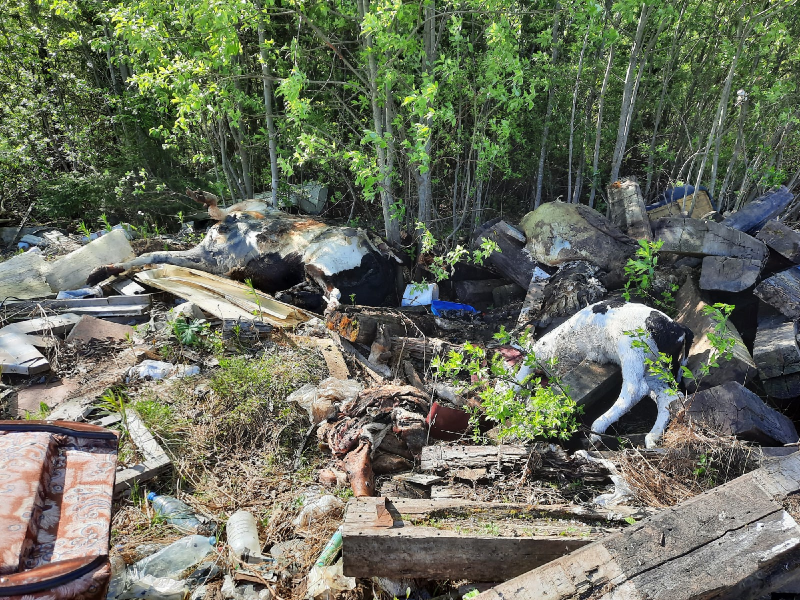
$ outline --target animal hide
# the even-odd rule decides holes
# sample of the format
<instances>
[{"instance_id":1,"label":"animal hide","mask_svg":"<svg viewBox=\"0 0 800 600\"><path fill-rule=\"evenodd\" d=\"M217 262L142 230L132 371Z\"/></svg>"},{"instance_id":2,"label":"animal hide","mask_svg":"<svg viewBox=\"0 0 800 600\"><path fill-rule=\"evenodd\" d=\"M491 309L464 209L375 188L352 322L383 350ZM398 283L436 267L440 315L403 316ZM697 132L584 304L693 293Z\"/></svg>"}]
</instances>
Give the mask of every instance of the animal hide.
<instances>
[{"instance_id":1,"label":"animal hide","mask_svg":"<svg viewBox=\"0 0 800 600\"><path fill-rule=\"evenodd\" d=\"M328 293L337 287L345 299L353 295L359 304L379 306L389 302L396 305L397 295L395 270L397 265L391 252L378 248L363 230L347 227L330 226L305 216L287 214L257 201L247 201L226 209L218 209L215 200L209 204L209 215L222 220L211 227L200 245L186 251L168 251L147 253L129 261L96 269L87 280L93 285L112 275L134 268L166 264L192 268L242 281L249 278L257 288L271 294L288 289L308 279Z\"/></svg>"}]
</instances>

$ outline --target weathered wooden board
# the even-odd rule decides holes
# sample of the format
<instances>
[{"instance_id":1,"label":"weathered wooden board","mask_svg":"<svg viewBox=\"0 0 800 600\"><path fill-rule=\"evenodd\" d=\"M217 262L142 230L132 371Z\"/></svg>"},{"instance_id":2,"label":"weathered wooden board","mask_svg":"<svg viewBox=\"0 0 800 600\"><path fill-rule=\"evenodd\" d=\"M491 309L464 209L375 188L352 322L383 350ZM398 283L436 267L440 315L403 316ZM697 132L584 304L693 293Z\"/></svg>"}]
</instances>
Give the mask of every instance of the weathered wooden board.
<instances>
[{"instance_id":1,"label":"weathered wooden board","mask_svg":"<svg viewBox=\"0 0 800 600\"><path fill-rule=\"evenodd\" d=\"M485 260L486 264L524 289L527 289L533 276L540 268L538 264L525 249L526 238L522 232L504 221L486 223L476 233L473 243L473 248L478 248L487 239L496 243L500 249L500 252L494 252Z\"/></svg>"},{"instance_id":2,"label":"weathered wooden board","mask_svg":"<svg viewBox=\"0 0 800 600\"><path fill-rule=\"evenodd\" d=\"M758 326L753 349L753 357L758 369L759 375L762 380L785 376L795 373L800 373L800 350L796 341L797 329L796 323L762 302L759 307Z\"/></svg>"},{"instance_id":3,"label":"weathered wooden board","mask_svg":"<svg viewBox=\"0 0 800 600\"><path fill-rule=\"evenodd\" d=\"M157 476L170 468L171 462L169 457L159 444L134 410L126 408L125 413L128 433L137 449L144 459L143 463L124 469L117 473L113 496L118 497L124 494L134 486L140 484Z\"/></svg>"},{"instance_id":4,"label":"weathered wooden board","mask_svg":"<svg viewBox=\"0 0 800 600\"><path fill-rule=\"evenodd\" d=\"M786 316L793 319L800 318L800 267L793 267L776 274L764 280L755 288L753 293L766 303L777 309Z\"/></svg>"},{"instance_id":5,"label":"weathered wooden board","mask_svg":"<svg viewBox=\"0 0 800 600\"><path fill-rule=\"evenodd\" d=\"M369 307L340 305L337 310L333 311L327 315L327 327L347 341L362 344L369 347L374 341L378 331L378 327L382 325L388 334L395 337L409 337L436 336L438 331L433 315L429 313L427 307L408 307L396 309L388 309Z\"/></svg>"},{"instance_id":6,"label":"weathered wooden board","mask_svg":"<svg viewBox=\"0 0 800 600\"><path fill-rule=\"evenodd\" d=\"M800 264L800 234L778 220L770 220L765 224L756 237L767 245L772 250L776 252L785 258L797 264Z\"/></svg>"},{"instance_id":7,"label":"weathered wooden board","mask_svg":"<svg viewBox=\"0 0 800 600\"><path fill-rule=\"evenodd\" d=\"M677 321L690 329L694 335L694 341L689 353L687 367L699 378L702 365L707 361L712 351L712 347L707 334L714 331L715 323L710 316L703 314L703 309L708 305L702 297L695 280L690 276L676 294ZM755 377L757 369L754 361L735 327L729 321L728 330L735 341L730 361L723 358L718 359L719 366L713 369L699 382L702 389L722 384L728 381L736 381L743 384ZM688 388L693 392L697 383L684 380Z\"/></svg>"},{"instance_id":8,"label":"weathered wooden board","mask_svg":"<svg viewBox=\"0 0 800 600\"><path fill-rule=\"evenodd\" d=\"M308 320L309 315L296 307L280 302L268 295L233 280L197 270L169 265L165 265L158 268L140 272L134 277L141 283L171 293L194 303L204 311L213 315L220 319L262 320L278 327L293 327Z\"/></svg>"},{"instance_id":9,"label":"weathered wooden board","mask_svg":"<svg viewBox=\"0 0 800 600\"><path fill-rule=\"evenodd\" d=\"M664 241L660 251L687 256L703 257L708 256L723 256L750 259L764 263L768 256L768 250L764 243L748 235L719 223L681 217L669 217L653 222L653 230L655 238Z\"/></svg>"},{"instance_id":10,"label":"weathered wooden board","mask_svg":"<svg viewBox=\"0 0 800 600\"><path fill-rule=\"evenodd\" d=\"M778 189L768 192L764 195L746 204L736 212L724 219L723 224L743 232L755 234L767 221L777 216L791 202L793 195L784 185Z\"/></svg>"},{"instance_id":11,"label":"weathered wooden board","mask_svg":"<svg viewBox=\"0 0 800 600\"><path fill-rule=\"evenodd\" d=\"M642 194L637 181L631 178L609 184L607 188L610 218L613 223L618 226L633 239L644 239L649 241L653 240L653 234Z\"/></svg>"},{"instance_id":12,"label":"weathered wooden board","mask_svg":"<svg viewBox=\"0 0 800 600\"><path fill-rule=\"evenodd\" d=\"M590 361L584 361L561 378L561 383L568 391L570 398L580 406L588 407L612 393L619 390L622 382L622 375L620 367L614 364L600 364Z\"/></svg>"},{"instance_id":13,"label":"weathered wooden board","mask_svg":"<svg viewBox=\"0 0 800 600\"><path fill-rule=\"evenodd\" d=\"M788 495L800 490L800 455L795 454L769 461L764 467L646 519L635 525L497 586L478 596L480 600L563 600L579 597L612 600L640 600L662 598L673 600L696 600L705 599L754 600L792 579L794 569L800 568L800 528L790 514L783 510L781 503Z\"/></svg>"},{"instance_id":14,"label":"weathered wooden board","mask_svg":"<svg viewBox=\"0 0 800 600\"><path fill-rule=\"evenodd\" d=\"M764 265L761 261L743 258L716 256L705 256L703 260L699 285L701 289L732 292L740 292L754 286L760 275Z\"/></svg>"},{"instance_id":15,"label":"weathered wooden board","mask_svg":"<svg viewBox=\"0 0 800 600\"><path fill-rule=\"evenodd\" d=\"M601 521L599 515L579 515L562 507L480 503L457 500L437 501L414 499L355 498L348 503L343 528L343 568L345 576L364 577L415 578L481 581L496 581L512 577L590 543L610 531L619 530L619 524L606 522L607 527L590 526L578 519ZM479 516L482 525L466 531L459 527L449 528L444 526L448 517L469 521ZM499 523L509 521L516 537L499 528Z\"/></svg>"}]
</instances>

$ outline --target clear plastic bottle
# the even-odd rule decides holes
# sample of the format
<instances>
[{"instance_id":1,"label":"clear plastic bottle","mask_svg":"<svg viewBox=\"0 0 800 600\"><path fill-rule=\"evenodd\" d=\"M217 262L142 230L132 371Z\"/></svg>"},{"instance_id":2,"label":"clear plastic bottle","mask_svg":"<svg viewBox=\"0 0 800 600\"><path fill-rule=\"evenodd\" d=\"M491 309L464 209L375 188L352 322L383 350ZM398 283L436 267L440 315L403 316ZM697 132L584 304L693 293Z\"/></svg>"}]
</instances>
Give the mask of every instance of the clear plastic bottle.
<instances>
[{"instance_id":1,"label":"clear plastic bottle","mask_svg":"<svg viewBox=\"0 0 800 600\"><path fill-rule=\"evenodd\" d=\"M147 496L155 511L169 523L184 533L208 533L208 528L197 517L191 507L174 497L163 495L157 495L153 492L149 492Z\"/></svg>"},{"instance_id":2,"label":"clear plastic bottle","mask_svg":"<svg viewBox=\"0 0 800 600\"><path fill-rule=\"evenodd\" d=\"M199 562L214 550L215 538L198 535L189 535L175 542L152 555L145 558L130 566L128 574L128 580L134 580L150 576L154 578L168 578L177 579L185 571Z\"/></svg>"},{"instance_id":3,"label":"clear plastic bottle","mask_svg":"<svg viewBox=\"0 0 800 600\"><path fill-rule=\"evenodd\" d=\"M226 526L227 541L233 552L237 558L242 558L243 556L254 557L260 556L261 546L258 536L258 530L256 521L254 516L248 511L241 510L234 513L229 519Z\"/></svg>"}]
</instances>

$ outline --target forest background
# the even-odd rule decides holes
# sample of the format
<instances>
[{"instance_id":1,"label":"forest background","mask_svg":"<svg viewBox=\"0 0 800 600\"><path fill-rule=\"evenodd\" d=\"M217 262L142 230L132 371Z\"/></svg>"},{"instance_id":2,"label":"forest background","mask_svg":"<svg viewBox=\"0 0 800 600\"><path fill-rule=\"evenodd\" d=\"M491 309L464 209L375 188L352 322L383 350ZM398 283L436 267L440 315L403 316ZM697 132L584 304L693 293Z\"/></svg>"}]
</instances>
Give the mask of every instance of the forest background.
<instances>
[{"instance_id":1,"label":"forest background","mask_svg":"<svg viewBox=\"0 0 800 600\"><path fill-rule=\"evenodd\" d=\"M670 185L703 184L722 210L732 210L773 184L800 184L800 141L797 134L800 13L796 0L623 0L603 3L575 0L0 0L0 218L15 221L33 202L32 221L72 226L101 218L178 225L174 215L198 210L182 191L188 186L212 190L229 202L266 192L267 200L281 203L290 186L318 180L330 187L328 216L375 228L396 246L413 240L419 221L451 243L490 217L522 213L550 200L580 202L604 210L604 186L621 176L636 175L648 200Z\"/></svg>"}]
</instances>

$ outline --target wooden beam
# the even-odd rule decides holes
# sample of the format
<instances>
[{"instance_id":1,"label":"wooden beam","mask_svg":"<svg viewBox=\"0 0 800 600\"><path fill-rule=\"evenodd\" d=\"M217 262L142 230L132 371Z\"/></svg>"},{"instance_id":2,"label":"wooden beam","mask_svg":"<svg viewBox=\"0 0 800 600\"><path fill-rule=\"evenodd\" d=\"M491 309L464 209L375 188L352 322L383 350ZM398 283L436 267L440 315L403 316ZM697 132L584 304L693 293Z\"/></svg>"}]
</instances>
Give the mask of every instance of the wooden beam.
<instances>
[{"instance_id":1,"label":"wooden beam","mask_svg":"<svg viewBox=\"0 0 800 600\"><path fill-rule=\"evenodd\" d=\"M632 178L612 183L607 187L610 217L611 221L631 237L635 239L644 239L649 241L653 240L653 234L642 194L637 181Z\"/></svg>"},{"instance_id":2,"label":"wooden beam","mask_svg":"<svg viewBox=\"0 0 800 600\"><path fill-rule=\"evenodd\" d=\"M771 220L766 223L756 237L767 245L772 250L796 264L800 263L800 234L778 220Z\"/></svg>"},{"instance_id":3,"label":"wooden beam","mask_svg":"<svg viewBox=\"0 0 800 600\"><path fill-rule=\"evenodd\" d=\"M800 319L800 267L793 267L776 274L764 280L756 286L753 293L760 299L791 319Z\"/></svg>"},{"instance_id":4,"label":"wooden beam","mask_svg":"<svg viewBox=\"0 0 800 600\"><path fill-rule=\"evenodd\" d=\"M485 260L486 264L527 291L534 273L541 272L539 265L525 250L526 237L522 232L504 221L499 221L486 223L477 231L473 241L473 249L477 249L487 239L496 243L500 249L500 252L494 252Z\"/></svg>"},{"instance_id":5,"label":"wooden beam","mask_svg":"<svg viewBox=\"0 0 800 600\"><path fill-rule=\"evenodd\" d=\"M766 594L794 576L793 570L800 568L800 527L781 504L788 495L800 490L800 456L796 453L768 462L764 467L648 518L633 526L497 586L478 596L479 600L565 600L578 597L635 600L666 598L673 600L697 600L711 598L735 600L753 600Z\"/></svg>"},{"instance_id":6,"label":"wooden beam","mask_svg":"<svg viewBox=\"0 0 800 600\"><path fill-rule=\"evenodd\" d=\"M453 500L354 498L348 503L343 528L343 568L345 576L362 577L414 578L483 581L496 581L512 577L588 544L609 532L620 530L620 522L607 521L600 527L588 523L603 520L600 514L579 514L564 507L482 503Z\"/></svg>"}]
</instances>

